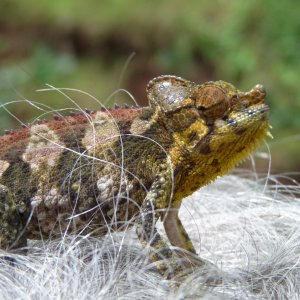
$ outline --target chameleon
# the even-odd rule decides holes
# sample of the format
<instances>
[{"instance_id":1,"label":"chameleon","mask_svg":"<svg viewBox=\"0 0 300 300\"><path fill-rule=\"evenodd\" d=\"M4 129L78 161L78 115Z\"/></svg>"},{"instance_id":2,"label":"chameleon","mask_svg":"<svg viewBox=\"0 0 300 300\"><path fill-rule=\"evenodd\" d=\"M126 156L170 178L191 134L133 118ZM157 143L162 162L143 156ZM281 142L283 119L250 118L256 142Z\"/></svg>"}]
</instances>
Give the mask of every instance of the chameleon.
<instances>
[{"instance_id":1,"label":"chameleon","mask_svg":"<svg viewBox=\"0 0 300 300\"><path fill-rule=\"evenodd\" d=\"M194 192L230 170L254 151L269 132L268 114L269 106L265 103L266 91L260 83L247 92L242 92L229 83L222 81L210 81L200 84L172 75L164 75L151 79L146 88L149 107L116 107L112 109L101 108L97 111L85 111L67 116L57 115L51 120L44 120L7 133L0 137L0 250L7 251L25 247L28 239L38 239L60 236L66 233L101 237L111 230L123 230L135 224L138 238L143 246L148 249L151 260L157 263L158 270L167 278L172 278L184 270L189 263L179 261L188 254L196 256L196 251L178 215L182 200ZM162 220L166 235L165 239L158 232L156 222ZM202 267L206 262L199 257L197 264Z\"/></svg>"}]
</instances>

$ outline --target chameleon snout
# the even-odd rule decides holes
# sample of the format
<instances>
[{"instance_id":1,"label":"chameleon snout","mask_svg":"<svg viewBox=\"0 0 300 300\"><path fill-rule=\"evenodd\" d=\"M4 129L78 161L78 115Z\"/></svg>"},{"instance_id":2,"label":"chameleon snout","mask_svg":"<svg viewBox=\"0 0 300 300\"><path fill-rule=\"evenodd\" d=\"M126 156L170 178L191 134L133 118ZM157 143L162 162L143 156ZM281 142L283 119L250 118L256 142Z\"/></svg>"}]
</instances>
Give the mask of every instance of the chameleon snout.
<instances>
[{"instance_id":1,"label":"chameleon snout","mask_svg":"<svg viewBox=\"0 0 300 300\"><path fill-rule=\"evenodd\" d=\"M266 97L266 91L263 85L261 84L256 84L249 92L244 95L250 100L251 104L255 104L260 102L264 102Z\"/></svg>"}]
</instances>

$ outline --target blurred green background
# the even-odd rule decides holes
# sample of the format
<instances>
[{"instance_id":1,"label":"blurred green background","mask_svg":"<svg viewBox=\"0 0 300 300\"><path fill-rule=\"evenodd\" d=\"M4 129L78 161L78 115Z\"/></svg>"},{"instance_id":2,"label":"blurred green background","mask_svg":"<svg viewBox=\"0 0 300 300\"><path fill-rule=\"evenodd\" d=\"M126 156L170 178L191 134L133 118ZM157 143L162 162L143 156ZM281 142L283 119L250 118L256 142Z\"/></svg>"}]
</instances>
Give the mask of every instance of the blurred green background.
<instances>
[{"instance_id":1,"label":"blurred green background","mask_svg":"<svg viewBox=\"0 0 300 300\"><path fill-rule=\"evenodd\" d=\"M25 1L9 0L0 0L0 105L11 101L29 99L56 109L72 108L76 106L57 92L35 92L46 87L46 83L56 87L67 87L86 91L108 105L125 102L132 103L130 97L124 93L119 93L113 97L108 97L119 88L124 88L130 91L140 105L146 105L145 86L151 78L164 74L173 74L198 82L221 79L232 83L242 90L248 90L257 83L265 84L268 94L268 102L271 107L270 115L274 140L267 139L272 155L272 172L296 172L300 170L300 19L300 2L291 0L281 1L267 0L237 1L201 1L195 0L185 1L103 0L71 1L29 0ZM8 104L0 109L0 130L19 127L20 123L9 112L24 122L30 122L44 112L26 101ZM80 106L95 109L99 108L99 103L78 92L67 92ZM268 159L258 159L258 170L267 172ZM266 152L267 148L263 146L261 151Z\"/></svg>"}]
</instances>

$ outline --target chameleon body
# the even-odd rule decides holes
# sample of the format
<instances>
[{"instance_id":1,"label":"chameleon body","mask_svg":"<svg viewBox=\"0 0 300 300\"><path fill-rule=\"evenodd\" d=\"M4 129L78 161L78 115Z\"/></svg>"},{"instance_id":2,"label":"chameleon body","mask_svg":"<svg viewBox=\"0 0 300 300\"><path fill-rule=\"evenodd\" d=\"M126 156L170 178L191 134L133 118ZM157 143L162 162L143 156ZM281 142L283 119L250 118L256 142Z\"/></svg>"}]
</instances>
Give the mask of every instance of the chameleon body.
<instances>
[{"instance_id":1,"label":"chameleon body","mask_svg":"<svg viewBox=\"0 0 300 300\"><path fill-rule=\"evenodd\" d=\"M52 120L34 124L22 129L6 133L0 139L0 248L7 250L25 246L27 239L38 239L65 233L88 234L102 236L111 228L121 230L127 228L130 223L137 225L137 234L143 245L149 245L150 256L155 262L167 258L175 266L173 272L165 276L170 277L183 267L175 267L177 254L167 244L156 231L155 224L160 217L163 222L168 239L172 245L192 253L196 253L190 240L178 217L178 210L183 199L195 191L231 169L255 149L268 132L267 106L264 101L266 94L262 85L257 85L247 93L243 93L230 84L222 81L197 84L176 76L161 76L150 81L146 89L150 107L104 109L94 112L87 112L66 117L58 116ZM166 272L166 264L159 264L159 270Z\"/></svg>"}]
</instances>

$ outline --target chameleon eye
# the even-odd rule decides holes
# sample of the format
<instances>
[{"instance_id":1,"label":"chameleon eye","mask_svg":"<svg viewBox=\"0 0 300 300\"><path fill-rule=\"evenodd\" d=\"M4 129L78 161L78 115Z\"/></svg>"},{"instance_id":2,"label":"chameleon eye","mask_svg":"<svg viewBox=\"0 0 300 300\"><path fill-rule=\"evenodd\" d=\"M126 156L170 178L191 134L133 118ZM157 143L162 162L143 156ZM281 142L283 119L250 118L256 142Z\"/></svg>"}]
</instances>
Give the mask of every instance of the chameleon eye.
<instances>
[{"instance_id":1,"label":"chameleon eye","mask_svg":"<svg viewBox=\"0 0 300 300\"><path fill-rule=\"evenodd\" d=\"M221 87L213 85L207 85L201 86L195 90L192 97L195 101L195 105L202 113L205 117L214 119L221 118L228 112L229 106L229 101L226 93Z\"/></svg>"}]
</instances>

